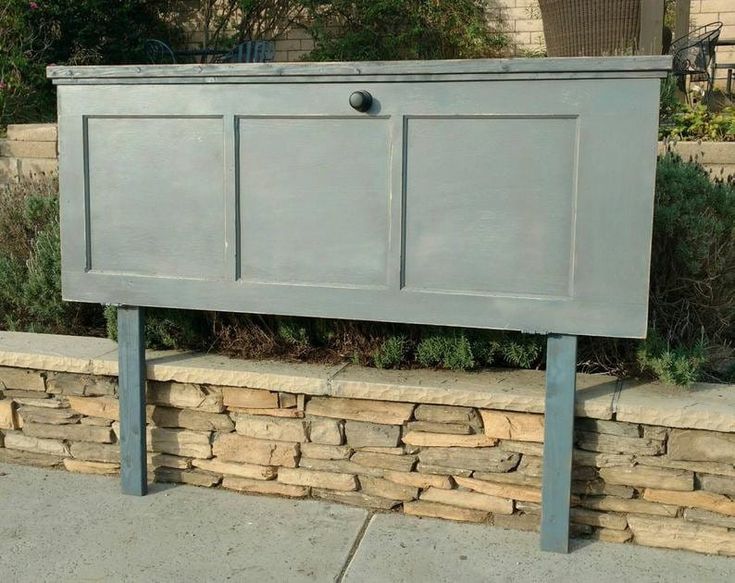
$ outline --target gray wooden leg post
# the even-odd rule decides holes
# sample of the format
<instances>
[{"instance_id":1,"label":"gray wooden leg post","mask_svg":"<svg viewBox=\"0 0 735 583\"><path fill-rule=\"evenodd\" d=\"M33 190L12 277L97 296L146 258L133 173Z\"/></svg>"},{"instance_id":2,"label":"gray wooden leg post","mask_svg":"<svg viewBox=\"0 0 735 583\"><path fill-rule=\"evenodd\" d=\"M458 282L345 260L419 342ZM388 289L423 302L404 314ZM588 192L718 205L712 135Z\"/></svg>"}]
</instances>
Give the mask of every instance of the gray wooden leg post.
<instances>
[{"instance_id":1,"label":"gray wooden leg post","mask_svg":"<svg viewBox=\"0 0 735 583\"><path fill-rule=\"evenodd\" d=\"M146 424L145 403L145 383L146 377L144 331L144 309L140 307L120 306L118 312L119 388L120 422L120 446L122 490L124 494L140 496L147 494Z\"/></svg>"},{"instance_id":2,"label":"gray wooden leg post","mask_svg":"<svg viewBox=\"0 0 735 583\"><path fill-rule=\"evenodd\" d=\"M569 529L575 400L577 340L576 336L550 334L547 340L547 356L544 441L541 538L541 550L567 554L569 548Z\"/></svg>"}]
</instances>

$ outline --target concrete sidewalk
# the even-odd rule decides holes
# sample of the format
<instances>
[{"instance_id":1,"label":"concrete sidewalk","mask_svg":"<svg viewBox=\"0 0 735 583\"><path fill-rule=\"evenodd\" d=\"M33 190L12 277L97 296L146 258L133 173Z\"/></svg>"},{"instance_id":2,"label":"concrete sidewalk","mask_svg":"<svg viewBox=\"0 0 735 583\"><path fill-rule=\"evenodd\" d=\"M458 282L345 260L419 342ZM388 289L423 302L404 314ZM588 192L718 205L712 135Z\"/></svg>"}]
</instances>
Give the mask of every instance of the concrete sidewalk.
<instances>
[{"instance_id":1,"label":"concrete sidewalk","mask_svg":"<svg viewBox=\"0 0 735 583\"><path fill-rule=\"evenodd\" d=\"M291 500L242 495L220 490L157 484L150 495L141 499L122 496L116 479L0 464L0 582L82 581L208 582L212 581L281 582L477 582L662 582L695 581L699 583L735 581L735 559L596 542L577 541L573 553L567 556L539 553L537 534L388 514L373 515L364 510L309 500Z\"/></svg>"}]
</instances>

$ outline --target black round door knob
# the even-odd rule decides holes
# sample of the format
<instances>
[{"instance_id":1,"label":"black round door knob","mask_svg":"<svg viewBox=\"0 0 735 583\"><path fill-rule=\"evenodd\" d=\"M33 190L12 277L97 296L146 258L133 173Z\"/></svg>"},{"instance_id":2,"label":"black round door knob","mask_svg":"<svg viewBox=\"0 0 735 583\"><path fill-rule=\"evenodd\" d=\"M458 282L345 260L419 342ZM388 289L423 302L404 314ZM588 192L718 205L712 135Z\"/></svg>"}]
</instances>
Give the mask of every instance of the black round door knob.
<instances>
[{"instance_id":1,"label":"black round door knob","mask_svg":"<svg viewBox=\"0 0 735 583\"><path fill-rule=\"evenodd\" d=\"M351 106L356 110L360 112L367 112L371 108L373 101L373 97L368 91L360 90L352 93L349 98L349 102Z\"/></svg>"}]
</instances>

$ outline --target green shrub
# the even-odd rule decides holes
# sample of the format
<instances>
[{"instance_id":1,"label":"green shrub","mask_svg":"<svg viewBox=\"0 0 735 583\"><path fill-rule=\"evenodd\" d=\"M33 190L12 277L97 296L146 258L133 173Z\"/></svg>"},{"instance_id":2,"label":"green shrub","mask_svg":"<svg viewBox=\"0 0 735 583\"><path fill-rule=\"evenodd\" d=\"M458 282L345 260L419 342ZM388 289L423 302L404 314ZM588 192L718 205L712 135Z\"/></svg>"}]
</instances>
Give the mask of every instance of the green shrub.
<instances>
[{"instance_id":1,"label":"green shrub","mask_svg":"<svg viewBox=\"0 0 735 583\"><path fill-rule=\"evenodd\" d=\"M102 312L99 306L61 301L61 272L57 185L54 179L0 187L0 326L13 330L56 333L99 334L102 322Z\"/></svg>"},{"instance_id":2,"label":"green shrub","mask_svg":"<svg viewBox=\"0 0 735 583\"><path fill-rule=\"evenodd\" d=\"M392 335L385 339L378 349L375 350L372 355L372 360L375 366L382 369L387 368L396 368L404 363L408 345L407 337L400 335Z\"/></svg>"},{"instance_id":3,"label":"green shrub","mask_svg":"<svg viewBox=\"0 0 735 583\"><path fill-rule=\"evenodd\" d=\"M401 0L305 0L301 3L307 8L305 27L315 40L317 46L306 58L317 61L356 60L390 60L493 57L499 55L509 44L508 37L502 32L498 22L493 23L488 18L489 1L485 0L439 0L431 2L420 2Z\"/></svg>"},{"instance_id":4,"label":"green shrub","mask_svg":"<svg viewBox=\"0 0 735 583\"><path fill-rule=\"evenodd\" d=\"M45 76L45 65L120 64L145 62L142 52L145 38L170 38L175 36L171 25L179 6L186 6L185 0L163 0L157 3L146 0L60 0L31 2L27 0L3 0L0 10L0 127L12 123L54 121L56 111L55 92Z\"/></svg>"},{"instance_id":5,"label":"green shrub","mask_svg":"<svg viewBox=\"0 0 735 583\"><path fill-rule=\"evenodd\" d=\"M700 379L702 365L706 362L706 354L704 344L700 342L691 347L680 346L673 349L655 333L651 333L647 340L642 343L636 355L642 371L647 372L666 383L682 385L688 385Z\"/></svg>"},{"instance_id":6,"label":"green shrub","mask_svg":"<svg viewBox=\"0 0 735 583\"><path fill-rule=\"evenodd\" d=\"M146 347L157 349L172 349L201 348L205 347L209 329L207 316L204 312L158 308L150 308L145 310L145 339ZM117 323L117 308L113 306L105 306L104 313L108 337L116 341L118 332Z\"/></svg>"}]
</instances>

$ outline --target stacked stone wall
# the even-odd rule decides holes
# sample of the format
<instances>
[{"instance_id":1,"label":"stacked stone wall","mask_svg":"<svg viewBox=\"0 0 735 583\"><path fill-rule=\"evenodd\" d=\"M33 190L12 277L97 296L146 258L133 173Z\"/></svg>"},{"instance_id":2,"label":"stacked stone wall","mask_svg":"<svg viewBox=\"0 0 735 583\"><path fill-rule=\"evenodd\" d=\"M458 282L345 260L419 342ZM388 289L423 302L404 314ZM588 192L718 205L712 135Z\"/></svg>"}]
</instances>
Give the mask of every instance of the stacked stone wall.
<instances>
[{"instance_id":1,"label":"stacked stone wall","mask_svg":"<svg viewBox=\"0 0 735 583\"><path fill-rule=\"evenodd\" d=\"M151 380L147 392L149 472L153 480L227 489L245 493L322 499L371 509L535 531L540 523L544 417L535 398L527 397L536 381L487 400L497 408L394 400L398 395L363 371L357 382L362 395L375 393L376 399L315 395L313 388L299 392L306 380L289 376L250 375L265 381L248 386ZM646 421L668 418L681 426L682 413L672 408L655 411L656 393L650 395L653 411L641 411L639 422L629 420L638 414L629 406L623 422L602 402L615 394L615 382L592 386L595 396L578 405L573 471L572 526L574 535L615 542L684 549L735 556L735 426L716 431L667 426ZM0 462L33 465L84 473L115 475L119 472L119 414L116 377L7 366L0 368ZM236 378L223 369L217 376ZM712 419L719 430L724 420Z\"/></svg>"}]
</instances>

